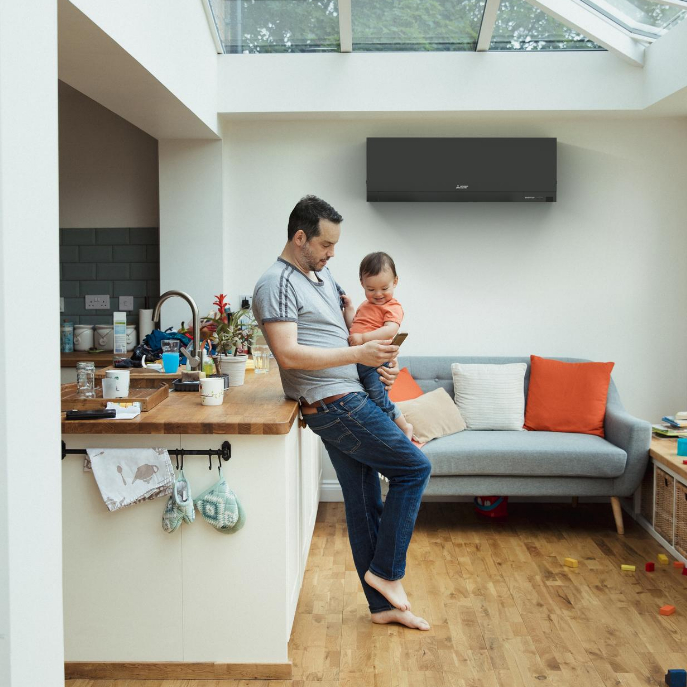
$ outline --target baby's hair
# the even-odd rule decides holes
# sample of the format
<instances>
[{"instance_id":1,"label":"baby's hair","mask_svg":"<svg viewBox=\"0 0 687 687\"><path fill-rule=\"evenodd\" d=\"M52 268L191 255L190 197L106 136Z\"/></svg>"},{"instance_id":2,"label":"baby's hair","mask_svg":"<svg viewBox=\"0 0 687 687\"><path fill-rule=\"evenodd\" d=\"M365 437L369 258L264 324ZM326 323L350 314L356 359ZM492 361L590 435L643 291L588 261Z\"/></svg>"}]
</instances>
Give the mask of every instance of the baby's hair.
<instances>
[{"instance_id":1,"label":"baby's hair","mask_svg":"<svg viewBox=\"0 0 687 687\"><path fill-rule=\"evenodd\" d=\"M386 252L374 252L365 256L361 262L359 270L359 276L361 281L364 276L375 276L381 273L384 269L389 268L392 272L395 279L397 276L395 264L392 258Z\"/></svg>"}]
</instances>

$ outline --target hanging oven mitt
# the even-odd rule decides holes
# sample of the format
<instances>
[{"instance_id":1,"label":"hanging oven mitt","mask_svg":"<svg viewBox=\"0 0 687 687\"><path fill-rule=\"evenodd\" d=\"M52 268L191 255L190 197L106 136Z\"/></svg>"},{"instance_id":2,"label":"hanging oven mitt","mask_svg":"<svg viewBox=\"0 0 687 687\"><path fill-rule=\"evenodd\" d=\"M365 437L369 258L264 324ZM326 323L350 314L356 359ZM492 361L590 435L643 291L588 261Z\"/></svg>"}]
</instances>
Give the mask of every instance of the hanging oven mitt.
<instances>
[{"instance_id":1,"label":"hanging oven mitt","mask_svg":"<svg viewBox=\"0 0 687 687\"><path fill-rule=\"evenodd\" d=\"M222 533L233 533L239 530L245 522L245 514L235 494L229 487L225 480L220 466L218 482L201 494L195 501L195 506L205 520Z\"/></svg>"},{"instance_id":2,"label":"hanging oven mitt","mask_svg":"<svg viewBox=\"0 0 687 687\"><path fill-rule=\"evenodd\" d=\"M174 532L181 524L184 521L190 524L195 518L194 504L191 495L190 486L184 474L182 469L178 475L173 487L172 493L167 502L162 519L162 526L165 531L169 533Z\"/></svg>"}]
</instances>

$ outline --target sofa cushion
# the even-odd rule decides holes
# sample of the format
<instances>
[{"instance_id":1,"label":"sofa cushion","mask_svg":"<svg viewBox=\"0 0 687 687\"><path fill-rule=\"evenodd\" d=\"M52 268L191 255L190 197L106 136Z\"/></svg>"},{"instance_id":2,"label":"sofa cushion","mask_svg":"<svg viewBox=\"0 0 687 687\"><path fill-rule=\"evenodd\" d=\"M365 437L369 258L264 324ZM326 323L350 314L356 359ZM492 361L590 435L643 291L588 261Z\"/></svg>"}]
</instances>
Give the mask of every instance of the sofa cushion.
<instances>
[{"instance_id":1,"label":"sofa cushion","mask_svg":"<svg viewBox=\"0 0 687 687\"><path fill-rule=\"evenodd\" d=\"M413 434L419 443L425 443L437 438L465 430L466 426L459 410L449 394L441 387L414 399L397 403L397 407L401 410L407 422L413 425Z\"/></svg>"},{"instance_id":2,"label":"sofa cushion","mask_svg":"<svg viewBox=\"0 0 687 687\"><path fill-rule=\"evenodd\" d=\"M485 475L560 476L578 476L604 478L618 477L624 473L627 457L626 452L596 435L538 431L504 431L494 432L466 430L462 432L433 440L423 447L423 451L432 464L432 475Z\"/></svg>"},{"instance_id":3,"label":"sofa cushion","mask_svg":"<svg viewBox=\"0 0 687 687\"><path fill-rule=\"evenodd\" d=\"M400 371L394 383L388 393L389 400L395 403L414 399L419 397L424 393L422 389L412 377L408 369L404 367Z\"/></svg>"},{"instance_id":4,"label":"sofa cushion","mask_svg":"<svg viewBox=\"0 0 687 687\"><path fill-rule=\"evenodd\" d=\"M558 432L586 433L604 437L604 422L607 397L614 362L592 362L572 363L531 355L530 378L525 419L525 429Z\"/></svg>"},{"instance_id":5,"label":"sofa cushion","mask_svg":"<svg viewBox=\"0 0 687 687\"><path fill-rule=\"evenodd\" d=\"M527 368L526 363L494 364L473 364L453 363L451 367L454 383L455 401L469 430L523 430L525 408L524 379Z\"/></svg>"}]
</instances>

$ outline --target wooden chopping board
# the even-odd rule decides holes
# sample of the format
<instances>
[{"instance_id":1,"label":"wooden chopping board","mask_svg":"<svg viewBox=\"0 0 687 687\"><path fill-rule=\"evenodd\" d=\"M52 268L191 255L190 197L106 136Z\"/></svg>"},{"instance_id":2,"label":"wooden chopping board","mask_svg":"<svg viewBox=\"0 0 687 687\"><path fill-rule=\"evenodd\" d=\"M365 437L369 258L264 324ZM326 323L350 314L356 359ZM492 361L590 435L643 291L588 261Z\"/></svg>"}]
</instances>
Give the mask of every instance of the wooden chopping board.
<instances>
[{"instance_id":1,"label":"wooden chopping board","mask_svg":"<svg viewBox=\"0 0 687 687\"><path fill-rule=\"evenodd\" d=\"M169 397L169 386L163 382L158 382L155 387L139 386L133 378L130 383L129 395L125 398L107 399L102 398L102 387L96 385L96 398L78 398L77 383L65 384L61 385L61 411L76 409L80 410L105 408L108 401L124 403L137 401L141 404L141 411L149 411Z\"/></svg>"},{"instance_id":2,"label":"wooden chopping board","mask_svg":"<svg viewBox=\"0 0 687 687\"><path fill-rule=\"evenodd\" d=\"M171 385L174 380L181 377L182 371L184 371L185 367L180 366L176 372L172 373L165 373L161 371L153 370L146 368L126 368L130 373L130 379L139 381L150 380L154 382L163 381ZM107 367L96 369L95 374L96 379L101 379L105 377L108 370L118 370L124 368L115 368L113 364Z\"/></svg>"}]
</instances>

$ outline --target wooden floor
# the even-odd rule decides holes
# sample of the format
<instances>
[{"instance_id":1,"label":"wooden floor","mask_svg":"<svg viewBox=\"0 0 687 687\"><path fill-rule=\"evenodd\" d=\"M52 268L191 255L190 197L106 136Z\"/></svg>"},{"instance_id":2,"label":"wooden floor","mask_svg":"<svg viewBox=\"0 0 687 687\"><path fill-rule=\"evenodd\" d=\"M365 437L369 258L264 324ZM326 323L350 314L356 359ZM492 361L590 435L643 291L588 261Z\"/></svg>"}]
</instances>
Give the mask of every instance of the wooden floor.
<instances>
[{"instance_id":1,"label":"wooden floor","mask_svg":"<svg viewBox=\"0 0 687 687\"><path fill-rule=\"evenodd\" d=\"M509 503L509 520L500 524L478 519L469 503L429 503L423 503L409 550L404 585L415 612L430 621L431 631L423 632L396 625L373 625L352 561L342 503L321 503L290 643L294 674L293 681L66 681L69 687L486 687L541 686L594 687L662 685L668 668L687 668L687 578L671 565L659 566L656 556L662 547L625 514L626 536L617 536L610 504L581 504L575 509L566 504ZM676 606L675 615L659 616L659 608L667 603ZM564 557L578 558L578 569L563 567ZM656 560L656 572L644 572L645 560ZM620 571L620 564L636 564L636 573Z\"/></svg>"}]
</instances>

